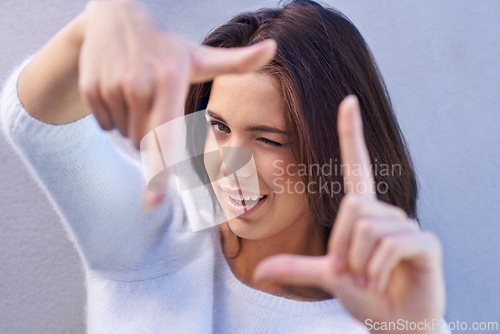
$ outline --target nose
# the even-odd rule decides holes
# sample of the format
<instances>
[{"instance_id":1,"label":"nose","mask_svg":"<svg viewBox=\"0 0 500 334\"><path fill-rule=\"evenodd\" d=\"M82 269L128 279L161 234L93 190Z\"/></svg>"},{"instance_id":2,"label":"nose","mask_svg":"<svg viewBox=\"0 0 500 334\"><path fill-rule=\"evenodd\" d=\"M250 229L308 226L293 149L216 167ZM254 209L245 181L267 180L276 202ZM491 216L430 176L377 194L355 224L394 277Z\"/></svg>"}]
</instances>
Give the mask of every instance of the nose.
<instances>
[{"instance_id":1,"label":"nose","mask_svg":"<svg viewBox=\"0 0 500 334\"><path fill-rule=\"evenodd\" d=\"M220 147L219 149L221 165L220 163L220 170L221 174L225 177L237 173L238 176L243 178L252 176L255 166L253 161L252 152L246 148L240 147Z\"/></svg>"}]
</instances>

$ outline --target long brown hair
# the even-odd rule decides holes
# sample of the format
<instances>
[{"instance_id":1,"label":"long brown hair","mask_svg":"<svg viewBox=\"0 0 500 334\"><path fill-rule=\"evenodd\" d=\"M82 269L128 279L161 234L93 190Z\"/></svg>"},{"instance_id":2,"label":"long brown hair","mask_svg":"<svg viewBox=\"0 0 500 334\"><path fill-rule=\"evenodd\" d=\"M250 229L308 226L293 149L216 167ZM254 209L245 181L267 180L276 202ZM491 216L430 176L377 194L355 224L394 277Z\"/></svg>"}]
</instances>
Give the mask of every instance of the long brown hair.
<instances>
[{"instance_id":1,"label":"long brown hair","mask_svg":"<svg viewBox=\"0 0 500 334\"><path fill-rule=\"evenodd\" d=\"M359 31L344 15L332 8L326 8L311 0L295 0L278 9L263 9L253 12L240 14L210 33L202 43L209 46L226 48L246 46L271 38L277 42L277 51L273 60L261 70L276 78L285 107L285 116L288 130L291 134L293 152L298 162L307 166L341 163L337 127L337 117L338 107L343 98L350 94L357 95L361 108L365 138L372 163L385 166L399 166L398 174L374 172L376 184L385 183L387 191L376 191L379 199L404 209L410 218L416 219L417 182L411 159L397 121L384 83L371 53ZM324 226L329 234L344 191L335 194L326 192L306 193L310 207L317 221ZM192 85L189 90L185 110L186 115L207 107L212 82ZM319 177L324 182L334 182L342 185L342 175L337 173L319 175L309 174L304 177L304 183L317 182ZM193 134L192 145L203 145L205 138Z\"/></svg>"}]
</instances>

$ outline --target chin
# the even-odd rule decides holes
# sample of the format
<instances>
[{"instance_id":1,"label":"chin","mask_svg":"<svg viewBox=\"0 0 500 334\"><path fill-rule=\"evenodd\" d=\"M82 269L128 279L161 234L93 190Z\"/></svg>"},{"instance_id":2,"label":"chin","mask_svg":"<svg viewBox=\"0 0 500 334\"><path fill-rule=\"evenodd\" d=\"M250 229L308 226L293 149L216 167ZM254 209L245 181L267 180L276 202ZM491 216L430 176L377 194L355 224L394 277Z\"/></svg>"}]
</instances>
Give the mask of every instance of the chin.
<instances>
[{"instance_id":1,"label":"chin","mask_svg":"<svg viewBox=\"0 0 500 334\"><path fill-rule=\"evenodd\" d=\"M257 222L250 222L240 218L235 218L228 221L228 225L231 231L237 236L244 239L253 240L265 239L271 235L271 231L267 231L262 229L263 221Z\"/></svg>"}]
</instances>

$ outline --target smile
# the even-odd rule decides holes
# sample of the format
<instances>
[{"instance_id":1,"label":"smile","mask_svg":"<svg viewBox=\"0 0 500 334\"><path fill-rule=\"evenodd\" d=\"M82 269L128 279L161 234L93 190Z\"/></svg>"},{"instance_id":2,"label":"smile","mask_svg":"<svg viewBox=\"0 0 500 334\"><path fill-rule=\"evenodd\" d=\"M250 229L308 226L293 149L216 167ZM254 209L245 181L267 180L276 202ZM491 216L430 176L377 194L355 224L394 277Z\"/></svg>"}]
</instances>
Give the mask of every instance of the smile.
<instances>
[{"instance_id":1,"label":"smile","mask_svg":"<svg viewBox=\"0 0 500 334\"><path fill-rule=\"evenodd\" d=\"M248 194L250 191L225 188L220 187L225 196L226 201L226 208L236 217L249 214L249 213L254 212L266 201L268 195L264 194L251 194L244 196L240 194Z\"/></svg>"},{"instance_id":2,"label":"smile","mask_svg":"<svg viewBox=\"0 0 500 334\"><path fill-rule=\"evenodd\" d=\"M239 205L248 204L246 205L251 205L256 203L267 196L268 195L264 195L258 196L256 195L252 196L248 196L242 197L244 196L229 194L228 192L228 196L235 202Z\"/></svg>"}]
</instances>

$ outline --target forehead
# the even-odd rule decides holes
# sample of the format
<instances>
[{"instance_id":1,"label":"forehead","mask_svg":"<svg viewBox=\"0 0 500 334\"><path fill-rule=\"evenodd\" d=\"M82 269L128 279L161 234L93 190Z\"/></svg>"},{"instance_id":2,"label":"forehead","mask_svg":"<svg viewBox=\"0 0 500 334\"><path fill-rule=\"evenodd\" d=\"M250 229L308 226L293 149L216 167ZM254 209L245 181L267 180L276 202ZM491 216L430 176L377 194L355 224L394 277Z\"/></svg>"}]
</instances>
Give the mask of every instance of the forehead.
<instances>
[{"instance_id":1,"label":"forehead","mask_svg":"<svg viewBox=\"0 0 500 334\"><path fill-rule=\"evenodd\" d=\"M207 108L221 116L229 123L259 124L263 123L277 127L285 128L284 113L284 105L278 89L278 85L274 78L268 74L253 72L243 74L234 74L218 76L214 79Z\"/></svg>"}]
</instances>

